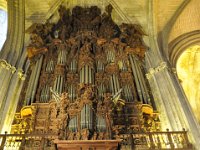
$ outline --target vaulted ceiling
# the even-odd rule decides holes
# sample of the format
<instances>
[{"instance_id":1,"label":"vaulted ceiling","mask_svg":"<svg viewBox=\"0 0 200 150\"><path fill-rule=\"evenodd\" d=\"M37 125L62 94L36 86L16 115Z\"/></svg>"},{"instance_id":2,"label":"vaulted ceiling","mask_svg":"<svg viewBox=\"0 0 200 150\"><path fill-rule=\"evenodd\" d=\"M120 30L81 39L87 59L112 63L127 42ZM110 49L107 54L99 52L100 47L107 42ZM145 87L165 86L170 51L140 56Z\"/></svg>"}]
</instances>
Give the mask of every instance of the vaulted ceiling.
<instances>
[{"instance_id":1,"label":"vaulted ceiling","mask_svg":"<svg viewBox=\"0 0 200 150\"><path fill-rule=\"evenodd\" d=\"M163 1L156 0L153 2L153 6L150 6L149 0L125 0L127 1L121 0L68 0L28 0L30 1L26 1L26 5L25 9L26 15L26 29L31 26L32 23L44 23L52 14L56 15L57 11L58 8L61 4L66 6L67 8L71 8L77 5L82 6L88 7L89 6L96 5L102 9L102 10L110 3L114 7L113 16L114 20L118 23L124 22L139 23L143 28L146 32L148 35L148 27L149 17L153 17L154 16L149 16L149 7L153 7L158 31L161 31L163 28L168 22L172 17L177 10L181 5L184 0L161 0Z\"/></svg>"}]
</instances>

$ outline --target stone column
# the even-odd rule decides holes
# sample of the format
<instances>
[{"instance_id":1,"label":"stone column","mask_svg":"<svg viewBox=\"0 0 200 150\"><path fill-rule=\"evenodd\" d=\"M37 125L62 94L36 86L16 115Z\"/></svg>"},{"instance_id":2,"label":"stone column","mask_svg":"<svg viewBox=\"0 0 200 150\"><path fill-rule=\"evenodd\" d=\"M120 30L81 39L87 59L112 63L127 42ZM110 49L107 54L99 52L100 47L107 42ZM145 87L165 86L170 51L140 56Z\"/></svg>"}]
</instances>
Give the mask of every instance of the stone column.
<instances>
[{"instance_id":1,"label":"stone column","mask_svg":"<svg viewBox=\"0 0 200 150\"><path fill-rule=\"evenodd\" d=\"M16 109L20 92L23 84L24 78L23 69L26 58L26 53L25 53L23 48L24 40L24 33L25 5L25 1L23 0L9 0L7 1L8 7L8 29L7 38L5 43L0 54L0 86L1 84L0 93L0 123L1 121L0 128L0 132L9 131Z\"/></svg>"},{"instance_id":2,"label":"stone column","mask_svg":"<svg viewBox=\"0 0 200 150\"><path fill-rule=\"evenodd\" d=\"M149 0L149 16L148 20L149 24L149 45L150 49L146 55L146 64L148 72L147 77L150 83L154 97L155 102L159 111L161 115L161 123L164 128L168 128L174 131L177 130L181 131L183 127L187 129L189 134L190 140L197 149L200 144L200 128L197 122L184 94L176 77L173 73L170 65L165 56L164 58L162 52L161 54L162 49L159 49L157 41L157 32L155 28L156 26L155 17L154 19L155 10L153 6L157 6L154 3L157 1Z\"/></svg>"}]
</instances>

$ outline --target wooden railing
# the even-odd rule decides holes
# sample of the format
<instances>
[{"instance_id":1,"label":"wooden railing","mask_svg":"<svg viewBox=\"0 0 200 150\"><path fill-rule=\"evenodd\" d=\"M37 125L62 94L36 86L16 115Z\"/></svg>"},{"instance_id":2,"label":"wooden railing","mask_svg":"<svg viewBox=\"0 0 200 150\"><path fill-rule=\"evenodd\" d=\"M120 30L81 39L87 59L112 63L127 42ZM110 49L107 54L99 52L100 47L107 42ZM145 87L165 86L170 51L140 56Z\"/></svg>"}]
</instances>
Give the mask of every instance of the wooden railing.
<instances>
[{"instance_id":1,"label":"wooden railing","mask_svg":"<svg viewBox=\"0 0 200 150\"><path fill-rule=\"evenodd\" d=\"M175 131L171 132L168 130L165 132L151 132L139 133L121 134L120 137L122 140L121 145L121 149L124 150L135 150L133 149L142 150L174 150L193 150L193 148L192 144L188 141L187 131L183 130L184 131ZM53 150L57 148L54 142L53 143L54 139L58 139L58 135L46 134L0 134L0 150L6 149L15 150L20 149L18 150L31 149L49 149Z\"/></svg>"},{"instance_id":2,"label":"wooden railing","mask_svg":"<svg viewBox=\"0 0 200 150\"><path fill-rule=\"evenodd\" d=\"M55 149L55 145L53 141L53 140L58 138L58 136L57 135L47 134L8 134L4 133L6 134L0 134L0 150L6 149L7 150L18 150L30 149L30 150L34 148L41 149L48 148L52 150Z\"/></svg>"},{"instance_id":3,"label":"wooden railing","mask_svg":"<svg viewBox=\"0 0 200 150\"><path fill-rule=\"evenodd\" d=\"M190 143L187 134L187 130L186 132L183 128L183 131L174 131L170 132L167 128L167 131L165 132L152 132L138 133L124 134L119 137L123 139L122 144L122 149L126 149L126 147L130 146L130 149L141 149L162 150L172 150L176 149L181 150L192 150L193 148L192 144Z\"/></svg>"}]
</instances>

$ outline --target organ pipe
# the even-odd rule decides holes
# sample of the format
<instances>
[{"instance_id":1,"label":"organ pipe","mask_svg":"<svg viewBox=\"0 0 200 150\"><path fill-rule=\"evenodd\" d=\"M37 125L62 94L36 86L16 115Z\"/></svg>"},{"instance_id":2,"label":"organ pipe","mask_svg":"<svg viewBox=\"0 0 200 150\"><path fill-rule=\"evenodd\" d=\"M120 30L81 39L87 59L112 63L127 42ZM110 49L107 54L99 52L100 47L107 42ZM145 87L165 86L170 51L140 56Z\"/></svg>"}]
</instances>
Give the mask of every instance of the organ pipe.
<instances>
[{"instance_id":1,"label":"organ pipe","mask_svg":"<svg viewBox=\"0 0 200 150\"><path fill-rule=\"evenodd\" d=\"M138 65L134 57L132 56L133 57L133 61L135 66L137 75L139 80L139 84L142 91L143 101L147 104L148 103L146 97L146 95L143 84L142 83L141 75L138 68Z\"/></svg>"},{"instance_id":2,"label":"organ pipe","mask_svg":"<svg viewBox=\"0 0 200 150\"><path fill-rule=\"evenodd\" d=\"M87 65L85 65L82 69L81 67L80 74L80 83L90 84L94 83L94 76L93 69Z\"/></svg>"},{"instance_id":3,"label":"organ pipe","mask_svg":"<svg viewBox=\"0 0 200 150\"><path fill-rule=\"evenodd\" d=\"M31 97L31 103L34 101L36 90L38 83L40 73L42 65L43 60L43 56L42 54L39 60L38 65L36 72L36 75L34 80L32 92Z\"/></svg>"},{"instance_id":4,"label":"organ pipe","mask_svg":"<svg viewBox=\"0 0 200 150\"><path fill-rule=\"evenodd\" d=\"M142 101L142 95L140 86L138 77L136 71L136 70L133 59L131 55L129 55L129 58L131 63L131 67L133 72L134 80L136 84L136 88L139 96L139 99L142 103L143 99Z\"/></svg>"},{"instance_id":5,"label":"organ pipe","mask_svg":"<svg viewBox=\"0 0 200 150\"><path fill-rule=\"evenodd\" d=\"M30 99L31 95L31 93L33 85L34 77L35 79L35 74L38 62L37 62L35 66L33 67L33 71L31 73L30 79L28 85L27 91L25 96L26 104L27 105L29 105L31 97Z\"/></svg>"},{"instance_id":6,"label":"organ pipe","mask_svg":"<svg viewBox=\"0 0 200 150\"><path fill-rule=\"evenodd\" d=\"M46 36L41 33L34 33L33 40L29 47L30 57L34 57L30 61L34 60L31 76L29 78L27 91L24 92L28 104L34 100L36 94L40 103L48 103L42 105L46 107L49 103L49 112L43 114L50 114L46 120L51 120L46 124L48 126L43 133L45 133L51 130L56 133L59 132L59 135L66 135L63 137L68 137L67 134L72 135L71 139L81 138L88 133L88 140L97 137L92 137L95 132L100 132L95 135L101 137L103 140L112 137L118 136L117 133L113 136L114 129L119 130L123 126L123 133L126 129L124 127L130 127L131 131L141 128L141 123L146 119L143 115L140 109L144 103L149 104L149 96L142 70L138 60L134 57L137 56L143 59L144 51L135 47L140 47L141 36L135 36L135 33L140 34L135 26L123 24L117 29L117 24L111 23L112 19L105 19L106 25L106 30L101 19L101 15L96 16L98 19L87 21L88 18L92 19L99 11L91 16L81 19L76 16L83 17L88 15L96 10L95 6L90 12L88 7L86 11L79 11L80 7L77 7L76 11L71 11L74 13L68 21L70 22L69 27L67 22L63 25L63 20L67 18L62 18L57 25L53 25L54 31L48 34L51 40L45 38ZM122 88L123 96L121 100L117 99L120 88ZM67 17L63 7L59 10L59 14ZM54 87L51 91L56 96L51 99L50 87ZM108 35L118 31L121 30L116 36ZM140 103L127 103L137 99ZM76 12L89 13L89 14L77 15ZM58 130L61 126L66 127L64 131ZM43 27L50 30L51 24ZM56 31L55 38L50 36ZM129 76L131 71L134 81ZM115 32L104 32L108 29ZM43 57L46 62L42 66ZM42 122L36 122L40 127ZM117 98L113 97L114 100L112 101L112 96L116 96ZM40 80L39 88L37 85ZM123 105L126 99L126 105ZM112 27L108 28L107 24ZM82 20L88 22L86 24ZM46 41L50 42L47 45ZM40 74L42 75L39 81ZM35 93L38 87L37 94ZM40 110L40 107L35 108ZM133 118L133 115L138 116ZM68 57L68 50L70 55ZM59 124L63 122L66 124ZM62 93L67 92L67 94Z\"/></svg>"},{"instance_id":7,"label":"organ pipe","mask_svg":"<svg viewBox=\"0 0 200 150\"><path fill-rule=\"evenodd\" d=\"M141 69L139 65L138 64L138 69L141 76L143 87L144 85L144 88L147 100L145 100L149 103L147 104L151 104L149 93L147 89L147 85L146 85L144 76Z\"/></svg>"}]
</instances>

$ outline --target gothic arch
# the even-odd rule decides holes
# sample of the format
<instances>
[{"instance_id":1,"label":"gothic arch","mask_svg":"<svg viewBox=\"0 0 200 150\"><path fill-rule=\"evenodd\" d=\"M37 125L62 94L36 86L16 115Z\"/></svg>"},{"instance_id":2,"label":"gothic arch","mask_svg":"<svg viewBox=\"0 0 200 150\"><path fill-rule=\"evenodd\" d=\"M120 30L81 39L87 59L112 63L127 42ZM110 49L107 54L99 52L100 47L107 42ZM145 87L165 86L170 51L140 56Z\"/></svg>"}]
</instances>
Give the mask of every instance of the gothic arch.
<instances>
[{"instance_id":1,"label":"gothic arch","mask_svg":"<svg viewBox=\"0 0 200 150\"><path fill-rule=\"evenodd\" d=\"M200 31L200 19L199 21L200 15L199 11L200 5L198 2L198 0L191 0L186 2L188 3L182 9L179 15L178 16L174 15L175 18L172 18L171 20L175 19L173 24L168 31L168 46L167 53L166 53L169 60L172 65L172 67L175 67L177 59L185 49L191 46L199 43Z\"/></svg>"},{"instance_id":2,"label":"gothic arch","mask_svg":"<svg viewBox=\"0 0 200 150\"><path fill-rule=\"evenodd\" d=\"M194 30L196 31L189 32L182 35L181 35L175 39L173 41L169 43L169 50L168 48L169 54L169 59L172 65L172 67L174 67L175 69L177 61L181 54L188 48L194 45L196 45L200 43L200 30Z\"/></svg>"}]
</instances>

